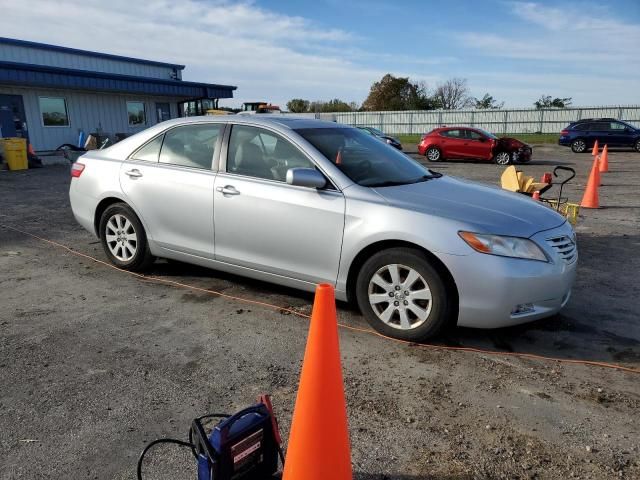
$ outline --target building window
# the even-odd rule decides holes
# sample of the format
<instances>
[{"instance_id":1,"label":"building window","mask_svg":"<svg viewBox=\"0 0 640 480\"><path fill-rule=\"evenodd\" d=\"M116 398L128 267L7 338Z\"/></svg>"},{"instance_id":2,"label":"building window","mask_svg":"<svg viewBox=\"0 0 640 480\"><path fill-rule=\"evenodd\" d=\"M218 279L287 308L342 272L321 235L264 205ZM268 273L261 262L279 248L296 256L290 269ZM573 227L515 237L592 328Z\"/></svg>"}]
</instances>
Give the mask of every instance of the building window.
<instances>
[{"instance_id":1,"label":"building window","mask_svg":"<svg viewBox=\"0 0 640 480\"><path fill-rule=\"evenodd\" d=\"M43 125L46 126L69 126L69 120L66 101L65 98L45 97L40 97L39 102Z\"/></svg>"},{"instance_id":2,"label":"building window","mask_svg":"<svg viewBox=\"0 0 640 480\"><path fill-rule=\"evenodd\" d=\"M127 104L127 110L128 120L129 126L135 126L146 125L146 115L145 106L144 102L136 101L128 101Z\"/></svg>"}]
</instances>

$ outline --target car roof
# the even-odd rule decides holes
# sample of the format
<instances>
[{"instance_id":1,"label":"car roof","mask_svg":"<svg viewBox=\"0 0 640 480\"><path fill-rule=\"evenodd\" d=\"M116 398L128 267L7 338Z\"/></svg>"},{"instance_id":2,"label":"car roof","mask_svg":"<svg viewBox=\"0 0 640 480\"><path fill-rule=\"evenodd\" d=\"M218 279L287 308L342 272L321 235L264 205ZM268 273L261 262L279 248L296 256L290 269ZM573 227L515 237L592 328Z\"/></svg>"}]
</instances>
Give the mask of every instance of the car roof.
<instances>
[{"instance_id":1,"label":"car roof","mask_svg":"<svg viewBox=\"0 0 640 480\"><path fill-rule=\"evenodd\" d=\"M293 115L267 114L243 115L237 115L213 116L202 116L184 117L170 120L157 124L166 127L188 124L191 123L202 123L203 121L215 123L222 123L255 124L268 126L278 125L289 129L312 128L349 128L349 126L340 124L334 122L305 117L297 117Z\"/></svg>"},{"instance_id":2,"label":"car roof","mask_svg":"<svg viewBox=\"0 0 640 480\"><path fill-rule=\"evenodd\" d=\"M622 121L614 118L586 118L584 119L577 120L571 123L573 123L578 124L576 123L581 123L593 121Z\"/></svg>"},{"instance_id":3,"label":"car roof","mask_svg":"<svg viewBox=\"0 0 640 480\"><path fill-rule=\"evenodd\" d=\"M183 117L165 121L148 128L117 143L107 149L101 151L102 156L115 159L128 157L134 151L149 140L164 131L173 127L199 123L225 123L245 124L255 126L270 126L278 130L292 130L310 128L353 128L347 125L310 118L270 114L257 114L253 115L243 115L203 116Z\"/></svg>"}]
</instances>

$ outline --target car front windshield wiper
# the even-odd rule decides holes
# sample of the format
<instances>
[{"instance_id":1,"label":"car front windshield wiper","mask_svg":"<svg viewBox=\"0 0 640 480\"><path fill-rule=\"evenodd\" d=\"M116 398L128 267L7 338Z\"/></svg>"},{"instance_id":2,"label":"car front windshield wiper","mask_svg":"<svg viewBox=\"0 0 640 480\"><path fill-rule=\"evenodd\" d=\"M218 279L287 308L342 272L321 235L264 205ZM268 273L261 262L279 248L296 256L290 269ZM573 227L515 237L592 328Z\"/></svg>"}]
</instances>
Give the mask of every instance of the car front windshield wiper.
<instances>
[{"instance_id":1,"label":"car front windshield wiper","mask_svg":"<svg viewBox=\"0 0 640 480\"><path fill-rule=\"evenodd\" d=\"M433 172L428 175L424 175L415 179L406 180L400 181L395 181L391 180L375 183L363 185L364 186L372 188L381 187L396 186L412 184L423 182L437 178L443 177L443 174L437 172Z\"/></svg>"}]
</instances>

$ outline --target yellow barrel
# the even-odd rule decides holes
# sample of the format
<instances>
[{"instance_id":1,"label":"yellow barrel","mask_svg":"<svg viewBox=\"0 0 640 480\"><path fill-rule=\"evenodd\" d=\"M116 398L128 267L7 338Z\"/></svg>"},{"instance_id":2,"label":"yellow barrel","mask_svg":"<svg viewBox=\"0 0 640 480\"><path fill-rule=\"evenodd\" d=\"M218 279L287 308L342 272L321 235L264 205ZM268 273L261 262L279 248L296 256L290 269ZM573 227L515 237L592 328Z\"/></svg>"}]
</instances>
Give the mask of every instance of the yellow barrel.
<instances>
[{"instance_id":1,"label":"yellow barrel","mask_svg":"<svg viewBox=\"0 0 640 480\"><path fill-rule=\"evenodd\" d=\"M9 170L23 170L28 168L27 145L25 138L0 138L0 146L4 157L8 164Z\"/></svg>"}]
</instances>

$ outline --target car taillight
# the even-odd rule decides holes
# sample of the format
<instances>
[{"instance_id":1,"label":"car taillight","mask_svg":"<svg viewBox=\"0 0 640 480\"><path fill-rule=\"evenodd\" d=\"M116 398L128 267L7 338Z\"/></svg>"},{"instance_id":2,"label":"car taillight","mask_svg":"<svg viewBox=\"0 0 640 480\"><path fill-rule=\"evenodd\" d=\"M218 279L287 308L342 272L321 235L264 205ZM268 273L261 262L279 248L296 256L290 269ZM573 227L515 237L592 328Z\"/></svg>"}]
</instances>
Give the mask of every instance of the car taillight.
<instances>
[{"instance_id":1,"label":"car taillight","mask_svg":"<svg viewBox=\"0 0 640 480\"><path fill-rule=\"evenodd\" d=\"M71 170L71 174L72 178L79 178L85 168L85 165L81 163L76 162L72 165Z\"/></svg>"},{"instance_id":2,"label":"car taillight","mask_svg":"<svg viewBox=\"0 0 640 480\"><path fill-rule=\"evenodd\" d=\"M565 129L563 130L559 133L563 136L565 136L569 134L569 131Z\"/></svg>"}]
</instances>

